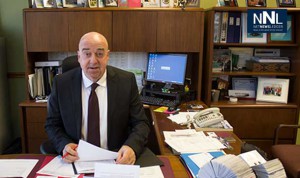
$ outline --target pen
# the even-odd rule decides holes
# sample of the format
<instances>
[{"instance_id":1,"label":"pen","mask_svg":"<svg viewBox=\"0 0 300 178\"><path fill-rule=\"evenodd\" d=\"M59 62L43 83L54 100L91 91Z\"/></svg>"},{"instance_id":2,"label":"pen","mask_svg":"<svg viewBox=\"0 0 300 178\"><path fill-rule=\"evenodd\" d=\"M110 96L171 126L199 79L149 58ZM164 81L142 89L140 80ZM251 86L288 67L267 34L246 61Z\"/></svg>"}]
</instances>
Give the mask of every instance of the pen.
<instances>
[{"instance_id":1,"label":"pen","mask_svg":"<svg viewBox=\"0 0 300 178\"><path fill-rule=\"evenodd\" d=\"M62 156L62 160L63 159L70 154L67 152ZM75 148L74 146L74 150L78 147L77 145Z\"/></svg>"}]
</instances>

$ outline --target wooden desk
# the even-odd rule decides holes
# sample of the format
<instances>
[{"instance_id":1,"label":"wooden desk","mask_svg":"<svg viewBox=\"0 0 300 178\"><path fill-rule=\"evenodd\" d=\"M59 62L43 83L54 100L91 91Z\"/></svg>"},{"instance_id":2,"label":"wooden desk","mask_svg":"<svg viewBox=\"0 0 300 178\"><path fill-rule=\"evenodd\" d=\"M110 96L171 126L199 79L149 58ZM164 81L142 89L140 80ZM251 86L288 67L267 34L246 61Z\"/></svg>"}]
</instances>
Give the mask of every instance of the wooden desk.
<instances>
[{"instance_id":1,"label":"wooden desk","mask_svg":"<svg viewBox=\"0 0 300 178\"><path fill-rule=\"evenodd\" d=\"M38 171L42 164L46 155L38 154L10 154L6 155L0 155L0 159L39 159L39 161L36 165L31 172L28 177L35 177L36 172ZM187 178L189 177L184 166L183 165L180 161L178 157L170 155L169 156L163 155L165 156L157 156L160 158L165 158L169 160L175 178ZM167 177L169 176L164 176Z\"/></svg>"},{"instance_id":2,"label":"wooden desk","mask_svg":"<svg viewBox=\"0 0 300 178\"><path fill-rule=\"evenodd\" d=\"M156 106L150 106L151 114L153 120L155 132L157 139L159 147L160 153L162 155L173 155L173 154L169 146L164 142L164 138L163 131L173 131L176 129L188 129L186 128L188 127L177 124L166 117L168 116L168 115L164 113L154 112L155 109L159 107ZM237 155L240 154L242 141L232 132L230 132L231 135L236 141L229 144L234 148L231 150L227 149L223 150L228 154L233 154ZM182 104L180 107L181 111L186 111L187 107L187 105L192 103L195 104L200 104L204 106L204 108L208 107L202 102L190 102L188 103Z\"/></svg>"}]
</instances>

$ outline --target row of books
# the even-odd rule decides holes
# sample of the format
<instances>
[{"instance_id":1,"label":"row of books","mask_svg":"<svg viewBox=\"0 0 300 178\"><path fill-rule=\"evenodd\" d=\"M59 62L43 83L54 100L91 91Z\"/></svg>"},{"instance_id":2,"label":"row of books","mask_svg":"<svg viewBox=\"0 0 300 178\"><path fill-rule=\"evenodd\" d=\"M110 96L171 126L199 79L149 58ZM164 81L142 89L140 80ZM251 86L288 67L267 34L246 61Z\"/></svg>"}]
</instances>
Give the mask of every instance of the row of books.
<instances>
[{"instance_id":1,"label":"row of books","mask_svg":"<svg viewBox=\"0 0 300 178\"><path fill-rule=\"evenodd\" d=\"M191 175L191 177L203 177L207 178L224 177L241 177L256 178L254 177L263 178L270 177L283 178L287 177L283 166L279 159L275 159L267 161L255 150L238 155L226 154L220 151L204 153L191 153L181 154L180 157L181 160L187 168Z\"/></svg>"},{"instance_id":2,"label":"row of books","mask_svg":"<svg viewBox=\"0 0 300 178\"><path fill-rule=\"evenodd\" d=\"M61 61L44 61L40 62L35 62L35 66L34 73L28 75L28 84L30 96L34 99L42 99L47 96L51 93L52 86L52 82L55 75L60 74L62 73L61 66Z\"/></svg>"},{"instance_id":3,"label":"row of books","mask_svg":"<svg viewBox=\"0 0 300 178\"><path fill-rule=\"evenodd\" d=\"M247 30L247 13L235 12L216 12L214 18L214 42L217 43L267 43L267 37L266 33L248 33Z\"/></svg>"},{"instance_id":4,"label":"row of books","mask_svg":"<svg viewBox=\"0 0 300 178\"><path fill-rule=\"evenodd\" d=\"M69 1L59 0L32 0L31 8L63 8L84 7L90 8L117 7L131 7L129 8L138 7L172 7L170 8L177 7L181 7L182 3L186 3L184 5L188 6L199 7L199 1L195 0L196 1L189 1L189 2L177 0L76 0L68 2Z\"/></svg>"}]
</instances>

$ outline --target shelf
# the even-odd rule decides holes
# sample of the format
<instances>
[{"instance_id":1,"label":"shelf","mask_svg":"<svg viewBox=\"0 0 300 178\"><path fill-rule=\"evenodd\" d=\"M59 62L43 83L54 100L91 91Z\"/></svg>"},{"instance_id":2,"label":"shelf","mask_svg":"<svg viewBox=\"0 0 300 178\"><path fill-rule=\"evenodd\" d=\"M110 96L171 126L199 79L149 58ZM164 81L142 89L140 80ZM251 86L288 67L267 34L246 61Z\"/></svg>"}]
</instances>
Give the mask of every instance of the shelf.
<instances>
[{"instance_id":1,"label":"shelf","mask_svg":"<svg viewBox=\"0 0 300 178\"><path fill-rule=\"evenodd\" d=\"M295 43L281 43L275 44L271 43L273 44L267 43L214 43L214 46L217 47L296 47L299 45Z\"/></svg>"},{"instance_id":2,"label":"shelf","mask_svg":"<svg viewBox=\"0 0 300 178\"><path fill-rule=\"evenodd\" d=\"M235 108L233 107L239 108L243 107L248 108L297 108L297 104L293 103L284 104L280 103L262 102L254 100L240 100L237 102L231 102L227 100L221 100L223 101L213 102L211 103L211 107L218 107L227 108L225 107L231 108Z\"/></svg>"},{"instance_id":3,"label":"shelf","mask_svg":"<svg viewBox=\"0 0 300 178\"><path fill-rule=\"evenodd\" d=\"M294 73L275 72L259 72L243 71L229 71L227 72L212 72L212 75L215 76L225 75L234 76L271 76L288 77L293 77L297 75Z\"/></svg>"}]
</instances>

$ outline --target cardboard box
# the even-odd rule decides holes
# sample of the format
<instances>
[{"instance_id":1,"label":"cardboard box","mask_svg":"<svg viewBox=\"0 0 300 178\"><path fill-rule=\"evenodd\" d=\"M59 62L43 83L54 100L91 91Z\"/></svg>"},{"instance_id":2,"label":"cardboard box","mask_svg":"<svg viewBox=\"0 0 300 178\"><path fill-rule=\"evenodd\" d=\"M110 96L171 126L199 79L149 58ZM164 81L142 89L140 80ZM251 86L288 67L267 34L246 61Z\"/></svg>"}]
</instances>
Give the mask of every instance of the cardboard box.
<instances>
[{"instance_id":1,"label":"cardboard box","mask_svg":"<svg viewBox=\"0 0 300 178\"><path fill-rule=\"evenodd\" d=\"M248 71L249 70L255 72L290 72L290 63L262 63L248 60L246 63L246 67Z\"/></svg>"}]
</instances>

